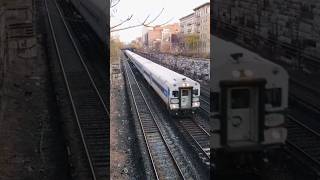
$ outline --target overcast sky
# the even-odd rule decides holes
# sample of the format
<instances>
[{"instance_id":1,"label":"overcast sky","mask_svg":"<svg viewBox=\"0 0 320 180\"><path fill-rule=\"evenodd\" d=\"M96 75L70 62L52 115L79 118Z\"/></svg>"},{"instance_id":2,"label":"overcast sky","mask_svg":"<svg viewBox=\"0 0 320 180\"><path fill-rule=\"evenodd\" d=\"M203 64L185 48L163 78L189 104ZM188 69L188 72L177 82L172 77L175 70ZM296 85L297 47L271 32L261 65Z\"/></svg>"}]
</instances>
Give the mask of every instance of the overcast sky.
<instances>
[{"instance_id":1,"label":"overcast sky","mask_svg":"<svg viewBox=\"0 0 320 180\"><path fill-rule=\"evenodd\" d=\"M189 14L192 13L194 8L205 3L211 0L121 0L119 4L115 7L111 9L111 14L110 20L111 26L112 26L118 23L122 20L128 18L133 13L133 17L130 22L125 23L120 27L124 27L141 23L150 13L150 20L156 17L160 12L163 7L164 9L161 15L152 25L161 24L171 19L172 19L169 24L176 22L179 22L180 18ZM128 43L142 35L142 27L133 28L125 30L114 33L111 35L118 35L121 41ZM117 12L112 12L114 9Z\"/></svg>"}]
</instances>

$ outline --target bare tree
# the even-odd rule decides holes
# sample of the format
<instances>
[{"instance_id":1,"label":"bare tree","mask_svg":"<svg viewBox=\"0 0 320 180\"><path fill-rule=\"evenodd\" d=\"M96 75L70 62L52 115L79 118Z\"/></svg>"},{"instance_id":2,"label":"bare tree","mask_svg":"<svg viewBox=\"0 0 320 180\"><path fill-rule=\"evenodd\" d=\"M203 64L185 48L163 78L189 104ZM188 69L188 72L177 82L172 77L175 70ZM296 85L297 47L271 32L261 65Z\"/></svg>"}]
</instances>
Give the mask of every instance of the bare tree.
<instances>
[{"instance_id":1,"label":"bare tree","mask_svg":"<svg viewBox=\"0 0 320 180\"><path fill-rule=\"evenodd\" d=\"M132 20L133 16L133 14L132 14L125 19L120 21L121 22L117 24L110 27L110 32L114 32L123 30L137 27L141 26L150 27L155 27L151 24L153 23L160 17L164 10L164 8L163 7L159 14L154 18L150 20L149 21L150 15L150 14L140 23L134 24L136 25L131 25L123 27L120 27L123 25L131 20ZM116 6L118 5L121 0L110 0L110 6L111 10L114 14L112 16L117 12ZM161 26L166 24L170 22L173 18L171 18L171 19L163 23L159 24L157 24Z\"/></svg>"}]
</instances>

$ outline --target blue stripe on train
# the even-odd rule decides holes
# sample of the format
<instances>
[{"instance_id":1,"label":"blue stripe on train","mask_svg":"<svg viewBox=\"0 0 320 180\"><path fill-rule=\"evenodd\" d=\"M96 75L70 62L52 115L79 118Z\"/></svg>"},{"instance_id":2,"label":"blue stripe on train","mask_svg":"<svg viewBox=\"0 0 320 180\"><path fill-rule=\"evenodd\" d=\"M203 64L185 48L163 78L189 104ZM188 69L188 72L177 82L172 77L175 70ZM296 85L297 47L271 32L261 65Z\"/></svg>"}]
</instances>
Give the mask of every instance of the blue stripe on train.
<instances>
[{"instance_id":1,"label":"blue stripe on train","mask_svg":"<svg viewBox=\"0 0 320 180\"><path fill-rule=\"evenodd\" d=\"M154 84L158 85L157 86L166 97L170 96L169 95L169 91L170 93L169 88L167 89L163 87L153 78L152 77L151 75L150 78L154 83Z\"/></svg>"},{"instance_id":2,"label":"blue stripe on train","mask_svg":"<svg viewBox=\"0 0 320 180\"><path fill-rule=\"evenodd\" d=\"M166 97L168 97L170 93L169 88L167 88L167 89L161 86L153 77L140 67L140 65L137 66L141 69L142 69L142 72L152 80L157 86Z\"/></svg>"}]
</instances>

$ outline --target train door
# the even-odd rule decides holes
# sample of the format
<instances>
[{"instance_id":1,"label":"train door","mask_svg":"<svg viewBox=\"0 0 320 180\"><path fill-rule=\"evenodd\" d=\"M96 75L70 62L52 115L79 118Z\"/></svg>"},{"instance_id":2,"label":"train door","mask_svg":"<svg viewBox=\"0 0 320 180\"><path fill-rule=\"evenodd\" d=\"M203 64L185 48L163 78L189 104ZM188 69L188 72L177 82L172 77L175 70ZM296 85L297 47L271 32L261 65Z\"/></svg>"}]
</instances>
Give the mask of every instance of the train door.
<instances>
[{"instance_id":1,"label":"train door","mask_svg":"<svg viewBox=\"0 0 320 180\"><path fill-rule=\"evenodd\" d=\"M221 120L221 144L231 147L235 147L255 145L263 141L264 136L263 131L264 126L265 108L264 94L266 81L263 79L255 79L257 80L245 81L220 81L221 95L221 106L220 110Z\"/></svg>"},{"instance_id":2,"label":"train door","mask_svg":"<svg viewBox=\"0 0 320 180\"><path fill-rule=\"evenodd\" d=\"M192 105L192 88L180 88L180 108L183 109L190 109Z\"/></svg>"},{"instance_id":3,"label":"train door","mask_svg":"<svg viewBox=\"0 0 320 180\"><path fill-rule=\"evenodd\" d=\"M242 87L228 88L227 93L228 97L227 104L227 122L228 136L227 134L229 144L232 144L233 142L254 143L258 143L258 106L258 88L253 86L254 87Z\"/></svg>"}]
</instances>

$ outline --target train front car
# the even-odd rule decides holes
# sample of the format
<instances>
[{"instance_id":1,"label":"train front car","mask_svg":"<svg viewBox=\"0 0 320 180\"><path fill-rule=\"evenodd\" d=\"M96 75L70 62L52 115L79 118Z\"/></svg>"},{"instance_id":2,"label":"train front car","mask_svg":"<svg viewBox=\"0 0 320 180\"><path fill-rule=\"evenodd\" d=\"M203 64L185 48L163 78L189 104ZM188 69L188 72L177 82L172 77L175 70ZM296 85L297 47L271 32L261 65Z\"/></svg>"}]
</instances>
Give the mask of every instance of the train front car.
<instances>
[{"instance_id":1,"label":"train front car","mask_svg":"<svg viewBox=\"0 0 320 180\"><path fill-rule=\"evenodd\" d=\"M170 91L168 103L169 104L168 106L172 114L179 115L193 113L200 107L199 94L200 96L200 84L197 82L185 77L181 77L177 76L171 80L168 84Z\"/></svg>"},{"instance_id":2,"label":"train front car","mask_svg":"<svg viewBox=\"0 0 320 180\"><path fill-rule=\"evenodd\" d=\"M212 106L210 114L211 132L211 148L216 152L259 152L264 151L273 147L279 147L285 143L287 136L287 130L285 126L285 111L288 105L288 73L281 67L264 59L258 55L232 43L212 36L213 54L213 61L211 69L213 79L210 85L211 91L210 95Z\"/></svg>"},{"instance_id":3,"label":"train front car","mask_svg":"<svg viewBox=\"0 0 320 180\"><path fill-rule=\"evenodd\" d=\"M128 50L124 51L128 57L143 76L148 83L154 90L159 96L162 100L171 114L178 115L182 115L184 114L189 115L197 110L200 106L199 95L200 97L200 84L197 82L183 75L177 73L173 71L155 63L132 52Z\"/></svg>"}]
</instances>

